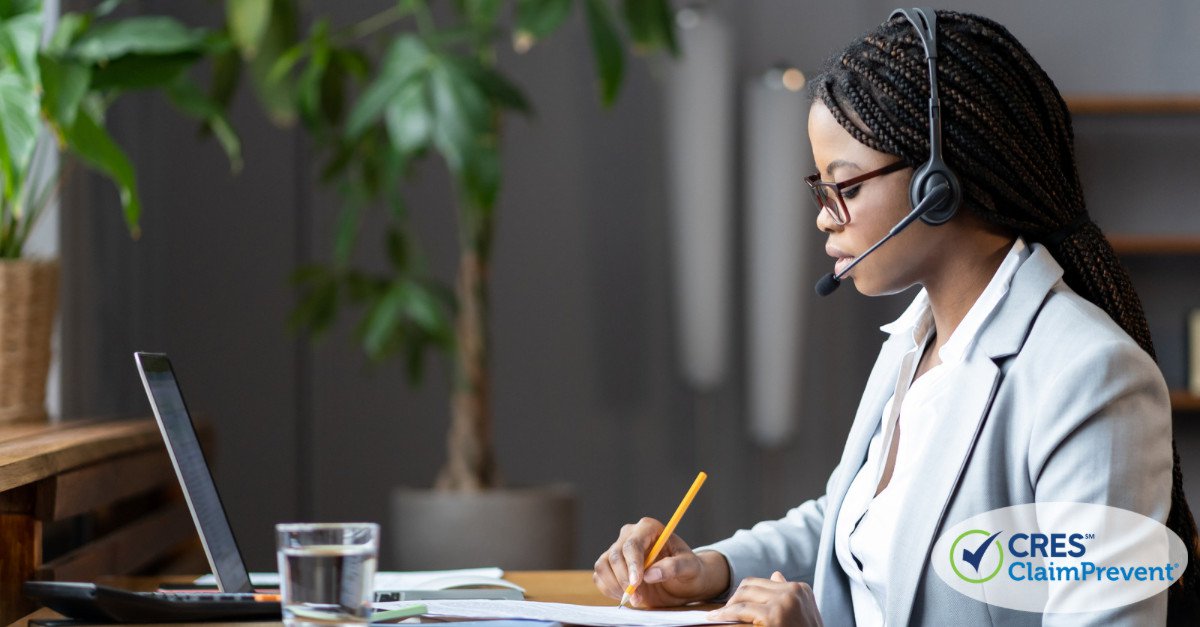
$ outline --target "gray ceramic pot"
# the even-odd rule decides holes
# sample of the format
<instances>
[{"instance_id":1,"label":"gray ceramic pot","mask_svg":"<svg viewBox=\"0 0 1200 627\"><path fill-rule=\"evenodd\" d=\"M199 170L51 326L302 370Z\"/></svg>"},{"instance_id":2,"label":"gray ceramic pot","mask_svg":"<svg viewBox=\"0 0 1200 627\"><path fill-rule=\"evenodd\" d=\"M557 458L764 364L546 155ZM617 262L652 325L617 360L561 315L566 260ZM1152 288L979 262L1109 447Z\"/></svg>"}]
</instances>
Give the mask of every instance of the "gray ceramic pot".
<instances>
[{"instance_id":1,"label":"gray ceramic pot","mask_svg":"<svg viewBox=\"0 0 1200 627\"><path fill-rule=\"evenodd\" d=\"M576 497L571 486L561 484L541 487L494 489L476 493L449 492L426 489L398 488L392 492L390 529L383 541L393 547L398 569L419 570L492 566L499 566L507 570L552 570L573 568L574 547L576 534Z\"/></svg>"}]
</instances>

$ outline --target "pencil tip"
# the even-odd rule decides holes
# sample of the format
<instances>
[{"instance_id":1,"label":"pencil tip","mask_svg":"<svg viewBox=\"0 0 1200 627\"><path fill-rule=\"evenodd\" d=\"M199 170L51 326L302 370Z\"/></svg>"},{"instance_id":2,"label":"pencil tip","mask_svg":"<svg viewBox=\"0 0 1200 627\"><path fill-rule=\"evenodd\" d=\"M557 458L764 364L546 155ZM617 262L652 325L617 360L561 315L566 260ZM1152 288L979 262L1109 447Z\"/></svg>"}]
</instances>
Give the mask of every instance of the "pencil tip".
<instances>
[{"instance_id":1,"label":"pencil tip","mask_svg":"<svg viewBox=\"0 0 1200 627\"><path fill-rule=\"evenodd\" d=\"M622 596L622 598L618 606L618 608L623 608L627 604L630 599L629 595L630 594L626 593Z\"/></svg>"}]
</instances>

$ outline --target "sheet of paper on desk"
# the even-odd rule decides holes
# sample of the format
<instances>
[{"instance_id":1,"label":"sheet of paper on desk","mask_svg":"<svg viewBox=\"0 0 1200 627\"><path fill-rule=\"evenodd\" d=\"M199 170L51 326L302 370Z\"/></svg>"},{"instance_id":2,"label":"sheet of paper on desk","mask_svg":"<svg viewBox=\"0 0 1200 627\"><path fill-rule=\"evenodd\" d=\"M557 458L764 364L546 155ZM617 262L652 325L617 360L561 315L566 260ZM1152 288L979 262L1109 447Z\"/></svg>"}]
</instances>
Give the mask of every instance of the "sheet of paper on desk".
<instances>
[{"instance_id":1,"label":"sheet of paper on desk","mask_svg":"<svg viewBox=\"0 0 1200 627\"><path fill-rule=\"evenodd\" d=\"M560 622L566 624L606 627L622 625L637 626L674 627L715 624L706 618L707 611L651 611L611 606L588 606L569 604L526 601L446 600L429 600L421 602L429 608L425 616L437 616L480 619L528 619ZM395 603L376 603L375 607L382 609L392 609L403 606L405 602Z\"/></svg>"},{"instance_id":2,"label":"sheet of paper on desk","mask_svg":"<svg viewBox=\"0 0 1200 627\"><path fill-rule=\"evenodd\" d=\"M431 582L436 586L438 579L468 577L491 578L501 579L504 573L502 569L495 567L429 571L411 571L399 572L385 571L376 573L374 582L376 591L389 590L407 590L442 589L439 587L422 587ZM275 587L279 585L279 573L254 572L249 574L253 585L263 587ZM211 573L197 579L195 583L201 585L215 585L215 578Z\"/></svg>"}]
</instances>

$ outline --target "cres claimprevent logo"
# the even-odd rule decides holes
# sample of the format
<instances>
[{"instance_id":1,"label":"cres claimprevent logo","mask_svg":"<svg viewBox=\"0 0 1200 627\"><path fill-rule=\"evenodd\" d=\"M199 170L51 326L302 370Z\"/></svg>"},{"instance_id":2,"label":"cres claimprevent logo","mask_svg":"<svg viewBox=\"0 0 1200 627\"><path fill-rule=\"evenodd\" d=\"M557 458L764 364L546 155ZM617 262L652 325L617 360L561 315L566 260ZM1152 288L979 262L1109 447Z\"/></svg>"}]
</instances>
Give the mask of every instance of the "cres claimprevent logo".
<instances>
[{"instance_id":1,"label":"cres claimprevent logo","mask_svg":"<svg viewBox=\"0 0 1200 627\"><path fill-rule=\"evenodd\" d=\"M1187 570L1187 548L1181 538L1157 520L1137 512L1099 504L1071 502L1038 502L993 509L949 525L942 532L929 553L930 565L942 581L965 596L991 605L1028 612L1089 613L1122 607L1162 593Z\"/></svg>"},{"instance_id":2,"label":"cres claimprevent logo","mask_svg":"<svg viewBox=\"0 0 1200 627\"><path fill-rule=\"evenodd\" d=\"M972 529L961 533L951 545L949 559L952 570L959 578L968 583L979 584L989 581L999 573L1003 565L1004 557L1002 542L995 541L1001 532L990 533L980 529Z\"/></svg>"}]
</instances>

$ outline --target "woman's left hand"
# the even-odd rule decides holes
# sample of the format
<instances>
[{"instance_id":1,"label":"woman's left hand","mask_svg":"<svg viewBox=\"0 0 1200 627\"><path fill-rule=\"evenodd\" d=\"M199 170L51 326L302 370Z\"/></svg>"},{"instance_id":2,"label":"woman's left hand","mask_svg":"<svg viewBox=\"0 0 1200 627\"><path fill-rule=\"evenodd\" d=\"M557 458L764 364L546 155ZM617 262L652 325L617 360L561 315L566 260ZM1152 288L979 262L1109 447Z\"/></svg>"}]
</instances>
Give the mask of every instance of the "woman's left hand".
<instances>
[{"instance_id":1,"label":"woman's left hand","mask_svg":"<svg viewBox=\"0 0 1200 627\"><path fill-rule=\"evenodd\" d=\"M715 621L734 621L767 627L790 626L819 627L822 623L811 587L807 584L799 582L788 582L780 572L775 572L770 579L745 578L724 607L709 613L708 618Z\"/></svg>"}]
</instances>

